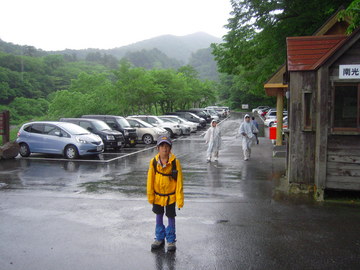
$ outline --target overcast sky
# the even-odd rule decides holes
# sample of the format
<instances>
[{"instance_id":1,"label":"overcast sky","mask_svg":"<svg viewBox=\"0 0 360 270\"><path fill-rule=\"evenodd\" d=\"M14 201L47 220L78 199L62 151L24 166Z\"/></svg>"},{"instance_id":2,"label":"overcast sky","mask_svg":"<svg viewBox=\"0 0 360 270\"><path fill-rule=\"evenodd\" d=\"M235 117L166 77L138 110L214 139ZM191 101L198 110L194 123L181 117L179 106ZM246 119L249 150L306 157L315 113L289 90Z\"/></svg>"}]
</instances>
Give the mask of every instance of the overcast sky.
<instances>
[{"instance_id":1,"label":"overcast sky","mask_svg":"<svg viewBox=\"0 0 360 270\"><path fill-rule=\"evenodd\" d=\"M198 32L205 32L217 37L221 37L226 34L225 24L230 16L231 9L230 0L100 0L0 0L0 38L4 41L22 45L30 45L43 50L62 50L66 48L73 49L97 48L106 49L123 46L139 41L166 34L181 36Z\"/></svg>"}]
</instances>

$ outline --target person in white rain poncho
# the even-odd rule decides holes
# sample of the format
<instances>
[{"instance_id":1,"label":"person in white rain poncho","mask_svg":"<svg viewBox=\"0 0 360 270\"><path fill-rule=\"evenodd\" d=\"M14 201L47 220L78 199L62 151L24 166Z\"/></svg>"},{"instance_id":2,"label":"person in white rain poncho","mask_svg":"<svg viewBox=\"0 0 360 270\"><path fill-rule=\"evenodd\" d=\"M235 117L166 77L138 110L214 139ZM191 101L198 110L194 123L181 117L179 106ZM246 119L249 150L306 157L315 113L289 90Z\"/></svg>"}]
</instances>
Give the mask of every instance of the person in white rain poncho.
<instances>
[{"instance_id":1,"label":"person in white rain poncho","mask_svg":"<svg viewBox=\"0 0 360 270\"><path fill-rule=\"evenodd\" d=\"M255 140L256 139L254 133L258 132L257 128L250 122L250 115L246 114L243 121L240 126L239 131L238 133L241 134L242 138L242 147L244 155L244 160L246 161L250 158L251 152L251 147Z\"/></svg>"},{"instance_id":2,"label":"person in white rain poncho","mask_svg":"<svg viewBox=\"0 0 360 270\"><path fill-rule=\"evenodd\" d=\"M217 125L217 121L213 120L211 123L211 126L207 131L204 138L205 138L205 143L209 144L208 145L207 154L207 161L210 162L211 160L212 155L214 156L214 160L217 161L218 159L219 150L221 145L221 133L220 129Z\"/></svg>"}]
</instances>

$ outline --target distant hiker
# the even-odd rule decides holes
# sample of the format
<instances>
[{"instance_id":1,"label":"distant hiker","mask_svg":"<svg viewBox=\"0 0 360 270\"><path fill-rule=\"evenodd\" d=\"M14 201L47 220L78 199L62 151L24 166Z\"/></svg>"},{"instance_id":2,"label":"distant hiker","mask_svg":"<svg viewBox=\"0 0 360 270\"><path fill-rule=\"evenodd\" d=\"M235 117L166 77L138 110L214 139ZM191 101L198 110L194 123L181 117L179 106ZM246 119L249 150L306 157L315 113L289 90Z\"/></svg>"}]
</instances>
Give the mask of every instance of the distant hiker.
<instances>
[{"instance_id":1,"label":"distant hiker","mask_svg":"<svg viewBox=\"0 0 360 270\"><path fill-rule=\"evenodd\" d=\"M211 157L214 156L214 161L218 160L219 151L221 144L221 133L220 129L217 125L217 122L218 121L214 120L211 122L211 126L207 131L204 138L205 138L205 143L208 144L207 155L207 162L211 162Z\"/></svg>"},{"instance_id":2,"label":"distant hiker","mask_svg":"<svg viewBox=\"0 0 360 270\"><path fill-rule=\"evenodd\" d=\"M179 161L173 153L171 153L172 143L171 139L166 136L160 136L157 141L158 154L150 161L147 180L147 196L149 203L153 205L152 211L156 214L155 240L151 246L152 249L157 249L165 245L165 237L168 244L167 251L175 251L176 247L175 243L176 241L175 218L176 214L175 205L177 205L178 209L182 208L184 204L183 181L181 165ZM168 219L168 226L166 229L163 221L164 212Z\"/></svg>"},{"instance_id":3,"label":"distant hiker","mask_svg":"<svg viewBox=\"0 0 360 270\"><path fill-rule=\"evenodd\" d=\"M254 132L255 137L256 139L256 143L259 144L258 136L259 126L257 122L258 121L256 121L254 116L251 117L252 121L251 121L254 126L256 127L257 131L258 132Z\"/></svg>"},{"instance_id":4,"label":"distant hiker","mask_svg":"<svg viewBox=\"0 0 360 270\"><path fill-rule=\"evenodd\" d=\"M254 133L258 132L256 128L250 121L250 115L246 114L243 121L240 126L239 131L238 133L242 135L242 147L245 161L249 160L249 159L251 155L251 147L254 141L255 137Z\"/></svg>"}]
</instances>

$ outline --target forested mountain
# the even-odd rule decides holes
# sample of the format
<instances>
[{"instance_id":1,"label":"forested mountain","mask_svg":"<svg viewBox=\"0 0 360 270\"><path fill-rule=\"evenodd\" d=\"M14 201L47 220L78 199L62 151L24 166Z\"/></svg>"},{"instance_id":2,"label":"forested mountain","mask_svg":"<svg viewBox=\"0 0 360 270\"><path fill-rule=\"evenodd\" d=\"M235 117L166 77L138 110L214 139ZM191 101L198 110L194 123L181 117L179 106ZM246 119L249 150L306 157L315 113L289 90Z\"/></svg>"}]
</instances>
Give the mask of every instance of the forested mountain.
<instances>
[{"instance_id":1,"label":"forested mountain","mask_svg":"<svg viewBox=\"0 0 360 270\"><path fill-rule=\"evenodd\" d=\"M122 55L114 55L112 50L100 50L92 49L73 51L49 52L30 46L21 46L0 40L0 110L10 110L12 124L37 119L57 119L64 116L78 116L82 114L101 113L108 113L124 115L142 112L149 113L203 105L216 100L216 84L209 81L201 81L200 78L209 78L210 73L207 67L214 66L209 60L213 61L209 47L217 39L202 33L183 37L168 36L156 38L154 43L150 40L127 46L133 50L120 50ZM179 58L171 57L159 49L161 44ZM196 69L186 65L189 59L196 65ZM208 48L201 53L197 53L198 48ZM187 60L179 60L186 54Z\"/></svg>"},{"instance_id":2,"label":"forested mountain","mask_svg":"<svg viewBox=\"0 0 360 270\"><path fill-rule=\"evenodd\" d=\"M74 50L68 49L61 51L44 51L28 45L22 46L0 40L0 52L21 56L31 56L38 57L50 55L62 55L65 62L74 62L84 60L95 64L99 64L111 69L116 69L118 65L118 61L125 58L136 67L143 67L147 69L158 68L156 69L168 68L172 68L176 69L187 64L193 65L198 72L201 79L218 80L218 74L216 64L209 48L212 43L220 43L221 39L200 32L189 35L183 36L164 35L125 46L107 50L95 49Z\"/></svg>"},{"instance_id":3,"label":"forested mountain","mask_svg":"<svg viewBox=\"0 0 360 270\"><path fill-rule=\"evenodd\" d=\"M189 60L189 65L195 68L195 70L199 73L199 77L202 79L217 81L219 80L219 74L217 64L212 54L212 50L211 48L207 48L205 49L201 49L192 54Z\"/></svg>"},{"instance_id":4,"label":"forested mountain","mask_svg":"<svg viewBox=\"0 0 360 270\"><path fill-rule=\"evenodd\" d=\"M185 64L183 62L169 57L158 49L154 48L150 50L141 49L140 51L128 52L124 55L123 59L125 59L132 63L136 67L143 67L147 69L151 69L155 68L158 69L170 69L168 68L177 69Z\"/></svg>"},{"instance_id":5,"label":"forested mountain","mask_svg":"<svg viewBox=\"0 0 360 270\"><path fill-rule=\"evenodd\" d=\"M200 49L208 48L213 43L219 43L223 40L205 33L200 32L189 35L183 36L165 35L142 41L130 45L106 50L96 49L73 50L69 49L61 51L49 51L50 54L65 54L74 56L78 59L85 59L89 53L99 52L103 54L111 55L118 59L118 60L124 57L127 53L145 50L151 50L155 48L164 53L170 58L173 58L186 64L187 65L190 55Z\"/></svg>"}]
</instances>

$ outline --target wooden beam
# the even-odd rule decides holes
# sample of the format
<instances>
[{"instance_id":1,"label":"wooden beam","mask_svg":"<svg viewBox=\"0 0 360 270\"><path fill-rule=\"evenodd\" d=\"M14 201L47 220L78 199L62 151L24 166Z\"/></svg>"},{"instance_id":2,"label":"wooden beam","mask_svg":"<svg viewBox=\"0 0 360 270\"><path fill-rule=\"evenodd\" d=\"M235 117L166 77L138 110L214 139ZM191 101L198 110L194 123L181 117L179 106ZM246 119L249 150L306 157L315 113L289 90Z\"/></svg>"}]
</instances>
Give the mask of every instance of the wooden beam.
<instances>
[{"instance_id":1,"label":"wooden beam","mask_svg":"<svg viewBox=\"0 0 360 270\"><path fill-rule=\"evenodd\" d=\"M276 138L276 144L277 146L281 146L282 144L282 138L283 120L283 109L284 105L283 98L283 92L280 92L280 90L277 94L277 108L276 115L277 119Z\"/></svg>"}]
</instances>

